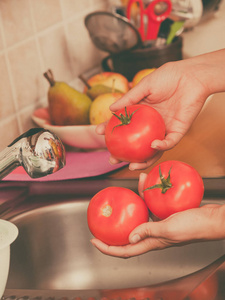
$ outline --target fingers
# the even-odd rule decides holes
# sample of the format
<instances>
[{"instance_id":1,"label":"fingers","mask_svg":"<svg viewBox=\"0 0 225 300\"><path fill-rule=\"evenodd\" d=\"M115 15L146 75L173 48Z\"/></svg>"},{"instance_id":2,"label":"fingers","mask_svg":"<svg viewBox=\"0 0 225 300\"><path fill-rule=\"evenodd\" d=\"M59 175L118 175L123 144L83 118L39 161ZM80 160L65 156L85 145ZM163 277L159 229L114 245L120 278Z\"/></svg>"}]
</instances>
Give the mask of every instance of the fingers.
<instances>
[{"instance_id":1,"label":"fingers","mask_svg":"<svg viewBox=\"0 0 225 300\"><path fill-rule=\"evenodd\" d=\"M128 105L132 105L136 104L142 100L144 98L150 94L149 91L149 87L150 85L148 81L147 83L149 84L145 84L145 80L140 81L135 87L130 90L123 96L118 100L110 106L110 110L115 111L116 111Z\"/></svg>"},{"instance_id":2,"label":"fingers","mask_svg":"<svg viewBox=\"0 0 225 300\"><path fill-rule=\"evenodd\" d=\"M112 156L110 156L109 159L109 163L112 165L116 164L121 163L121 161Z\"/></svg>"},{"instance_id":3,"label":"fingers","mask_svg":"<svg viewBox=\"0 0 225 300\"><path fill-rule=\"evenodd\" d=\"M147 238L152 237L157 238L161 237L165 235L164 232L163 228L164 222L162 221L158 221L160 222L152 222L144 223L136 227L131 233L129 237L129 240L131 244L135 244L141 242L139 241L144 240Z\"/></svg>"},{"instance_id":4,"label":"fingers","mask_svg":"<svg viewBox=\"0 0 225 300\"><path fill-rule=\"evenodd\" d=\"M129 168L131 170L143 170L147 168L153 164L163 155L163 151L158 151L151 159L145 162L141 163L130 163Z\"/></svg>"},{"instance_id":5,"label":"fingers","mask_svg":"<svg viewBox=\"0 0 225 300\"><path fill-rule=\"evenodd\" d=\"M107 124L107 122L103 122L105 123L102 123L96 126L96 130L95 130L97 134L102 135L106 134L105 133L105 129Z\"/></svg>"},{"instance_id":6,"label":"fingers","mask_svg":"<svg viewBox=\"0 0 225 300\"><path fill-rule=\"evenodd\" d=\"M133 255L127 253L130 253L130 249L131 245L129 244L125 246L110 246L95 238L91 240L92 245L93 245L100 251L104 254L111 256L115 256L125 258Z\"/></svg>"},{"instance_id":7,"label":"fingers","mask_svg":"<svg viewBox=\"0 0 225 300\"><path fill-rule=\"evenodd\" d=\"M92 239L91 242L96 248L104 254L106 255L119 257L123 258L127 258L137 256L145 253L151 250L160 249L161 249L165 248L164 244L156 238L148 238L150 239L143 240L138 243L134 244L130 244L123 246L109 246L97 239Z\"/></svg>"},{"instance_id":8,"label":"fingers","mask_svg":"<svg viewBox=\"0 0 225 300\"><path fill-rule=\"evenodd\" d=\"M91 240L91 243L100 251L104 254L111 256L121 257L122 258L126 258L135 256L140 255L152 250L161 249L171 246L171 244L163 239L163 237L161 238L163 231L163 221L159 222L150 222L142 224L134 229L131 233L129 237L130 244L123 246L110 246L95 238Z\"/></svg>"},{"instance_id":9,"label":"fingers","mask_svg":"<svg viewBox=\"0 0 225 300\"><path fill-rule=\"evenodd\" d=\"M144 184L147 177L147 174L145 173L140 173L139 178L138 188L138 192L141 198L144 198L144 191L143 193L144 188Z\"/></svg>"},{"instance_id":10,"label":"fingers","mask_svg":"<svg viewBox=\"0 0 225 300\"><path fill-rule=\"evenodd\" d=\"M147 168L156 162L163 154L163 152L162 151L158 151L155 156L148 161L147 162L139 163L131 163L129 164L129 168L131 171L136 170L143 170ZM110 164L114 165L115 164L121 163L121 161L112 156L110 156L109 160Z\"/></svg>"},{"instance_id":11,"label":"fingers","mask_svg":"<svg viewBox=\"0 0 225 300\"><path fill-rule=\"evenodd\" d=\"M168 133L165 138L164 140L154 140L151 145L152 148L160 151L164 151L168 150L172 148L182 139L183 136L184 135L178 132L174 132L172 133Z\"/></svg>"}]
</instances>

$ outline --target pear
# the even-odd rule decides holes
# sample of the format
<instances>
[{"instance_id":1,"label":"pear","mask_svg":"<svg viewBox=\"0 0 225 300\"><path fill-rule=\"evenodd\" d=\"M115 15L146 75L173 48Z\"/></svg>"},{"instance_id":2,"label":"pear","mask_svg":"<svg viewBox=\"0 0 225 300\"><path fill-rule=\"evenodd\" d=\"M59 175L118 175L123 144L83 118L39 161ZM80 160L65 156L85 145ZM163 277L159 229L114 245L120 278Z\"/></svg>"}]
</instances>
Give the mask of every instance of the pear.
<instances>
[{"instance_id":1,"label":"pear","mask_svg":"<svg viewBox=\"0 0 225 300\"><path fill-rule=\"evenodd\" d=\"M121 93L121 91L117 89L114 88L114 86L110 87L106 86L102 84L97 84L92 86L88 84L88 83L81 74L79 77L82 81L83 81L87 88L86 93L89 97L93 100L99 96L103 94L114 93Z\"/></svg>"},{"instance_id":2,"label":"pear","mask_svg":"<svg viewBox=\"0 0 225 300\"><path fill-rule=\"evenodd\" d=\"M48 71L44 73L44 77L49 81L50 85L48 92L48 96L49 112L51 121L53 125L82 125L89 124L89 112L92 101L87 95L78 91L64 82L55 81L52 71L48 69Z\"/></svg>"},{"instance_id":3,"label":"pear","mask_svg":"<svg viewBox=\"0 0 225 300\"><path fill-rule=\"evenodd\" d=\"M93 100L90 110L90 114L89 116L90 120L90 124L95 125L108 121L112 116L112 112L109 108L111 104L112 104L122 97L125 94L123 93L106 93L100 95Z\"/></svg>"}]
</instances>

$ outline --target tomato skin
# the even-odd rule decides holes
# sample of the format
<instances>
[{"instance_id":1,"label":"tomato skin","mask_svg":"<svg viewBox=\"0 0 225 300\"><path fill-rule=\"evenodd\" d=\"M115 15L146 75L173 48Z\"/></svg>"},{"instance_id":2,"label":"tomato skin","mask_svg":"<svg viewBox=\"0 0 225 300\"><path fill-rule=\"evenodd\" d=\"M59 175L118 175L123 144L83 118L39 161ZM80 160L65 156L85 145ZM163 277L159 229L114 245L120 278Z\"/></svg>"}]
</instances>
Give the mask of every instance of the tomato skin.
<instances>
[{"instance_id":1,"label":"tomato skin","mask_svg":"<svg viewBox=\"0 0 225 300\"><path fill-rule=\"evenodd\" d=\"M134 192L126 188L120 187L108 187L98 192L90 201L87 212L88 225L91 232L94 236L109 245L124 245L129 244L129 234L134 228L143 223L149 221L149 214L148 209L143 199Z\"/></svg>"},{"instance_id":2,"label":"tomato skin","mask_svg":"<svg viewBox=\"0 0 225 300\"><path fill-rule=\"evenodd\" d=\"M106 127L105 133L105 137L106 145L110 153L116 158L121 161L134 162L143 162L149 159L154 156L157 151L151 147L151 143L156 139L162 140L165 136L165 125L164 121L162 117L156 110L149 106L145 105L137 104L139 105L131 105L126 107L128 114L136 111L132 116L131 121L128 125L116 126L122 123L117 117L113 115L109 121ZM120 116L121 112L125 116L125 108L124 108L116 112L116 116Z\"/></svg>"},{"instance_id":3,"label":"tomato skin","mask_svg":"<svg viewBox=\"0 0 225 300\"><path fill-rule=\"evenodd\" d=\"M172 160L163 162L154 167L149 173L145 182L144 186L144 190L150 187L161 183L159 173L159 166L160 166L163 178L167 178L171 167L170 178L172 186L163 194L160 188L156 188L144 191L144 199L149 209L154 215L160 219L164 219L177 212L193 208L199 207L204 193L204 186L203 181L201 177L197 171L191 166L183 162L179 161Z\"/></svg>"}]
</instances>

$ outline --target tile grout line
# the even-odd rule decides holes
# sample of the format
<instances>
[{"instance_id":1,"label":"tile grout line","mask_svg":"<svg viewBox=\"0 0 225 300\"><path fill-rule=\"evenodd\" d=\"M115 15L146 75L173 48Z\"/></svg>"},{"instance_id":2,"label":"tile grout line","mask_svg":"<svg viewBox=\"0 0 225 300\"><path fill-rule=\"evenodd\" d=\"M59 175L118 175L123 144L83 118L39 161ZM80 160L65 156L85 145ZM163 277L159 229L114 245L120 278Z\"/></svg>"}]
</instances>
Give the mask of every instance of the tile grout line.
<instances>
[{"instance_id":1,"label":"tile grout line","mask_svg":"<svg viewBox=\"0 0 225 300\"><path fill-rule=\"evenodd\" d=\"M21 133L21 124L18 117L18 112L19 106L18 108L17 94L14 85L13 77L11 72L11 68L8 55L8 52L6 39L3 25L1 11L0 12L0 28L2 36L3 45L4 51L3 49L3 54L5 58L6 66L8 74L10 86L11 88L12 97L14 106L15 112L11 117L16 119L18 127L19 133ZM7 117L6 119L8 119Z\"/></svg>"},{"instance_id":2,"label":"tile grout line","mask_svg":"<svg viewBox=\"0 0 225 300\"><path fill-rule=\"evenodd\" d=\"M38 37L38 32L36 26L35 20L32 7L31 2L33 0L29 0L29 6L31 17L32 24L34 33L34 38L37 49L38 57L41 69L45 68L44 67L44 63L42 59L41 51L39 42Z\"/></svg>"}]
</instances>

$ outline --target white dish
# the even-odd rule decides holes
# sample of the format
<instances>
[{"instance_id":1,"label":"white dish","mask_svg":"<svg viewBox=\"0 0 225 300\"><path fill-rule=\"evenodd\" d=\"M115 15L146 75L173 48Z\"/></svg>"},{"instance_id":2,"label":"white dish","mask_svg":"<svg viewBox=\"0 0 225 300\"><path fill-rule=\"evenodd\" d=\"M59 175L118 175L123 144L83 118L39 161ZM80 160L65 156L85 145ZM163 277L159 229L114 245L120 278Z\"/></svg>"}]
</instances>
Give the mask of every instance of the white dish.
<instances>
[{"instance_id":1,"label":"white dish","mask_svg":"<svg viewBox=\"0 0 225 300\"><path fill-rule=\"evenodd\" d=\"M55 133L65 144L74 147L84 149L97 149L106 148L104 135L98 135L95 131L97 125L85 125L63 126L57 126L51 124L49 115L48 108L39 108L32 114L32 119L37 125Z\"/></svg>"}]
</instances>

